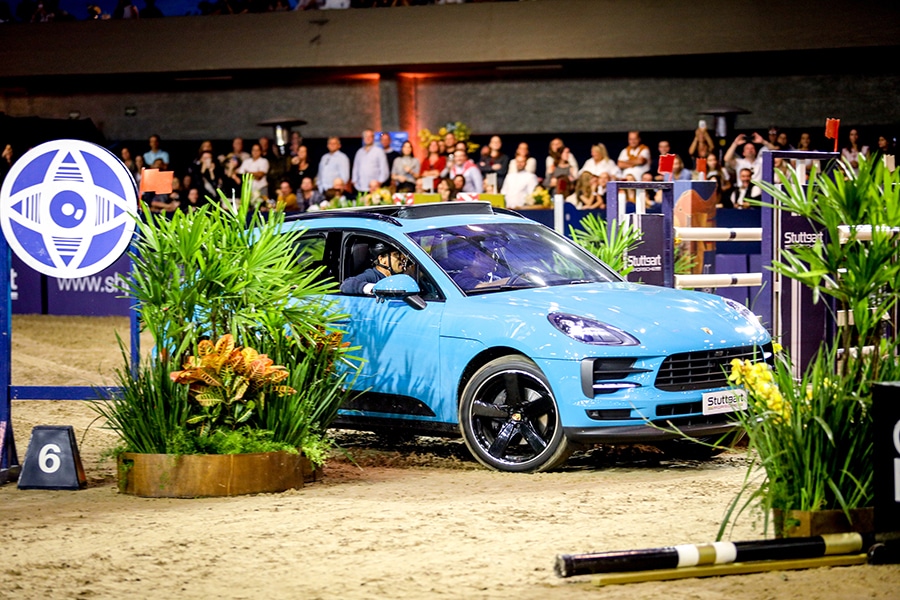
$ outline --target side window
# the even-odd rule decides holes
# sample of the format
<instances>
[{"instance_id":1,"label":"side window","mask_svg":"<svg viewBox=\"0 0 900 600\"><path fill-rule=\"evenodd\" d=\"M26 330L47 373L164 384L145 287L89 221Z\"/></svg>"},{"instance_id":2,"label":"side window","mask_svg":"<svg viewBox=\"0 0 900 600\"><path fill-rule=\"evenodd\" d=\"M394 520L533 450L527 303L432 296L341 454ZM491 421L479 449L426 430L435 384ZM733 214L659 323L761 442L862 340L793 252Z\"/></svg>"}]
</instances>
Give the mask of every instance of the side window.
<instances>
[{"instance_id":1,"label":"side window","mask_svg":"<svg viewBox=\"0 0 900 600\"><path fill-rule=\"evenodd\" d=\"M342 264L343 280L358 276L374 265L374 258L370 253L377 243L382 243L397 247L396 242L370 236L354 234L347 237L343 244L343 255ZM417 262L407 255L408 260L407 267L404 272L414 278L417 282L421 291L420 296L425 300L440 300L444 298L431 278L421 267Z\"/></svg>"},{"instance_id":2,"label":"side window","mask_svg":"<svg viewBox=\"0 0 900 600\"><path fill-rule=\"evenodd\" d=\"M342 265L343 279L358 276L374 265L374 261L370 254L370 249L381 240L373 237L358 235L352 235L345 238Z\"/></svg>"},{"instance_id":3,"label":"side window","mask_svg":"<svg viewBox=\"0 0 900 600\"><path fill-rule=\"evenodd\" d=\"M320 271L317 281L335 280L336 271L335 251L329 251L329 236L327 232L310 232L299 239L295 246L295 259L304 265L304 271L319 269Z\"/></svg>"}]
</instances>

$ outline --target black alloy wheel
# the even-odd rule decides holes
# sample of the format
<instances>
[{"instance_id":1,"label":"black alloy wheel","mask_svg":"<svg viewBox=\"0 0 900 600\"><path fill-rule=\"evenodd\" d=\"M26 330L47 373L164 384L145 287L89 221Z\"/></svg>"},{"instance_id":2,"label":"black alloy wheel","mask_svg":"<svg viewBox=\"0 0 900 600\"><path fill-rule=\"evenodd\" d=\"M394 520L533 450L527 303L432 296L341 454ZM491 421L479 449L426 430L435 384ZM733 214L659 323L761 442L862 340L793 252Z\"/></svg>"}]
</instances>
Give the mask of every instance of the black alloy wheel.
<instances>
[{"instance_id":1,"label":"black alloy wheel","mask_svg":"<svg viewBox=\"0 0 900 600\"><path fill-rule=\"evenodd\" d=\"M549 470L563 463L572 451L562 429L557 406L549 385L537 365L523 356L504 356L488 363L479 369L465 386L459 408L459 419L461 432L467 446L478 461L492 469L514 472L532 472Z\"/></svg>"}]
</instances>

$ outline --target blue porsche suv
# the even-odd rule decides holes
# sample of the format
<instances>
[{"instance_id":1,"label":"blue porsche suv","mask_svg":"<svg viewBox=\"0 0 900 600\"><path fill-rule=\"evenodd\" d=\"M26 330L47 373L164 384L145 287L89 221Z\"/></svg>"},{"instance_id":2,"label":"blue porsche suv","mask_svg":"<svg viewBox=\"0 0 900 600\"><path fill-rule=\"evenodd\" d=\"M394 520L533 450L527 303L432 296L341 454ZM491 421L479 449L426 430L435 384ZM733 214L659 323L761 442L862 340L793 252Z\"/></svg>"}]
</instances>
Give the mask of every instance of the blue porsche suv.
<instances>
[{"instance_id":1,"label":"blue porsche suv","mask_svg":"<svg viewBox=\"0 0 900 600\"><path fill-rule=\"evenodd\" d=\"M366 360L354 386L359 392L341 409L335 427L434 435L461 435L475 458L492 469L523 472L544 471L558 466L580 445L604 442L658 442L679 437L674 428L693 437L719 436L734 430L732 412L746 407L746 394L728 385L726 372L732 359L766 360L771 352L771 338L747 307L714 295L629 283L589 253L552 230L520 215L479 201L398 206L383 206L305 213L284 226L303 230L297 253L324 277L341 283L371 269L385 252L394 254L392 267L356 294L336 293L334 297L348 317L345 336Z\"/></svg>"}]
</instances>

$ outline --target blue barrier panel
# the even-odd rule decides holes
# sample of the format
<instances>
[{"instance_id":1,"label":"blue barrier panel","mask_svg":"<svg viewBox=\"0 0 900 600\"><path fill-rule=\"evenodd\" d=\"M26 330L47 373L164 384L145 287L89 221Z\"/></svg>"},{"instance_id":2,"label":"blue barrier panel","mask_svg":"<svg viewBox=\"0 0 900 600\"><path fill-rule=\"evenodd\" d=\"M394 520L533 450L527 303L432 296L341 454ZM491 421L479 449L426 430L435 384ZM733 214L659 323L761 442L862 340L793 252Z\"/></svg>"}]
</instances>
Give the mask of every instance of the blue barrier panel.
<instances>
[{"instance_id":1,"label":"blue barrier panel","mask_svg":"<svg viewBox=\"0 0 900 600\"><path fill-rule=\"evenodd\" d=\"M11 339L12 327L11 314L12 310L11 297L7 278L7 285L0 286L4 292L0 297L0 360L0 389L4 395L0 400L0 484L5 483L11 478L18 475L12 471L19 468L19 464L11 420L11 407L9 395L9 387L11 383ZM11 268L11 253L4 236L0 231L0 273L9 273Z\"/></svg>"},{"instance_id":2,"label":"blue barrier panel","mask_svg":"<svg viewBox=\"0 0 900 600\"><path fill-rule=\"evenodd\" d=\"M760 228L762 211L758 209L748 209L744 210L719 208L716 213L716 227L725 228ZM735 241L716 245L716 254L740 254L745 255L761 253L761 242Z\"/></svg>"},{"instance_id":3,"label":"blue barrier panel","mask_svg":"<svg viewBox=\"0 0 900 600\"><path fill-rule=\"evenodd\" d=\"M516 212L529 219L538 222L551 228L554 228L554 213L553 209L520 209Z\"/></svg>"},{"instance_id":4,"label":"blue barrier panel","mask_svg":"<svg viewBox=\"0 0 900 600\"><path fill-rule=\"evenodd\" d=\"M626 221L627 207L636 205L626 202L620 202L618 190L653 190L653 194L657 190L662 192L661 212L663 219L662 230L662 285L669 287L674 287L674 249L673 216L675 204L673 190L677 189L681 193L689 193L691 182L646 182L610 181L607 187L607 200L608 230L614 221ZM636 206L638 215L636 221L639 228L641 227L640 218L644 213L643 206ZM653 219L648 219L647 223L654 223ZM687 184L686 188L678 184Z\"/></svg>"},{"instance_id":5,"label":"blue barrier panel","mask_svg":"<svg viewBox=\"0 0 900 600\"><path fill-rule=\"evenodd\" d=\"M574 227L576 229L581 229L580 224L581 220L591 214L595 215L597 219L606 221L606 209L580 210L567 201L564 206L564 219L565 229L564 234L569 238L569 226Z\"/></svg>"},{"instance_id":6,"label":"blue barrier panel","mask_svg":"<svg viewBox=\"0 0 900 600\"><path fill-rule=\"evenodd\" d=\"M809 360L816 352L822 340L832 334L833 326L827 324L827 310L823 302L813 305L811 293L774 273L767 268L762 268L764 292L760 295L753 310L764 317L764 323L775 338L790 350L797 374L804 370ZM762 211L763 241L761 248L761 259L764 266L780 259L780 251L784 246L799 243L809 243L809 235L816 235L808 222L787 212L764 207ZM822 172L827 174L835 168L835 161L841 157L837 152L810 152L774 150L762 153L762 181L775 182L774 171L774 159L791 160L815 159L823 162ZM761 202L772 204L774 198L763 190Z\"/></svg>"},{"instance_id":7,"label":"blue barrier panel","mask_svg":"<svg viewBox=\"0 0 900 600\"><path fill-rule=\"evenodd\" d=\"M41 314L45 312L45 299L42 290L45 278L41 274L27 266L21 259L13 255L11 260L10 279L11 309L14 314Z\"/></svg>"}]
</instances>

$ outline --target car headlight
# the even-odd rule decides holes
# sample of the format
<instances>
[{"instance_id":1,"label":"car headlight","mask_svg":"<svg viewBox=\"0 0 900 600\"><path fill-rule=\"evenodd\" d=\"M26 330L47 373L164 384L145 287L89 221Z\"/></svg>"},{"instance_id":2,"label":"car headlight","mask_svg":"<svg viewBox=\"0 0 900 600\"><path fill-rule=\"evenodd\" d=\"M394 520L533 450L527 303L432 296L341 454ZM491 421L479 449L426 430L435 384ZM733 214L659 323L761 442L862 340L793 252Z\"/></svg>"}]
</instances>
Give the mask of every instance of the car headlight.
<instances>
[{"instance_id":1,"label":"car headlight","mask_svg":"<svg viewBox=\"0 0 900 600\"><path fill-rule=\"evenodd\" d=\"M736 301L729 298L723 298L725 304L744 318L752 325L761 330L765 330L757 315L744 305Z\"/></svg>"},{"instance_id":2,"label":"car headlight","mask_svg":"<svg viewBox=\"0 0 900 600\"><path fill-rule=\"evenodd\" d=\"M618 328L598 321L564 313L550 313L547 318L555 328L569 337L584 343L594 345L624 346L639 345L639 340Z\"/></svg>"}]
</instances>

